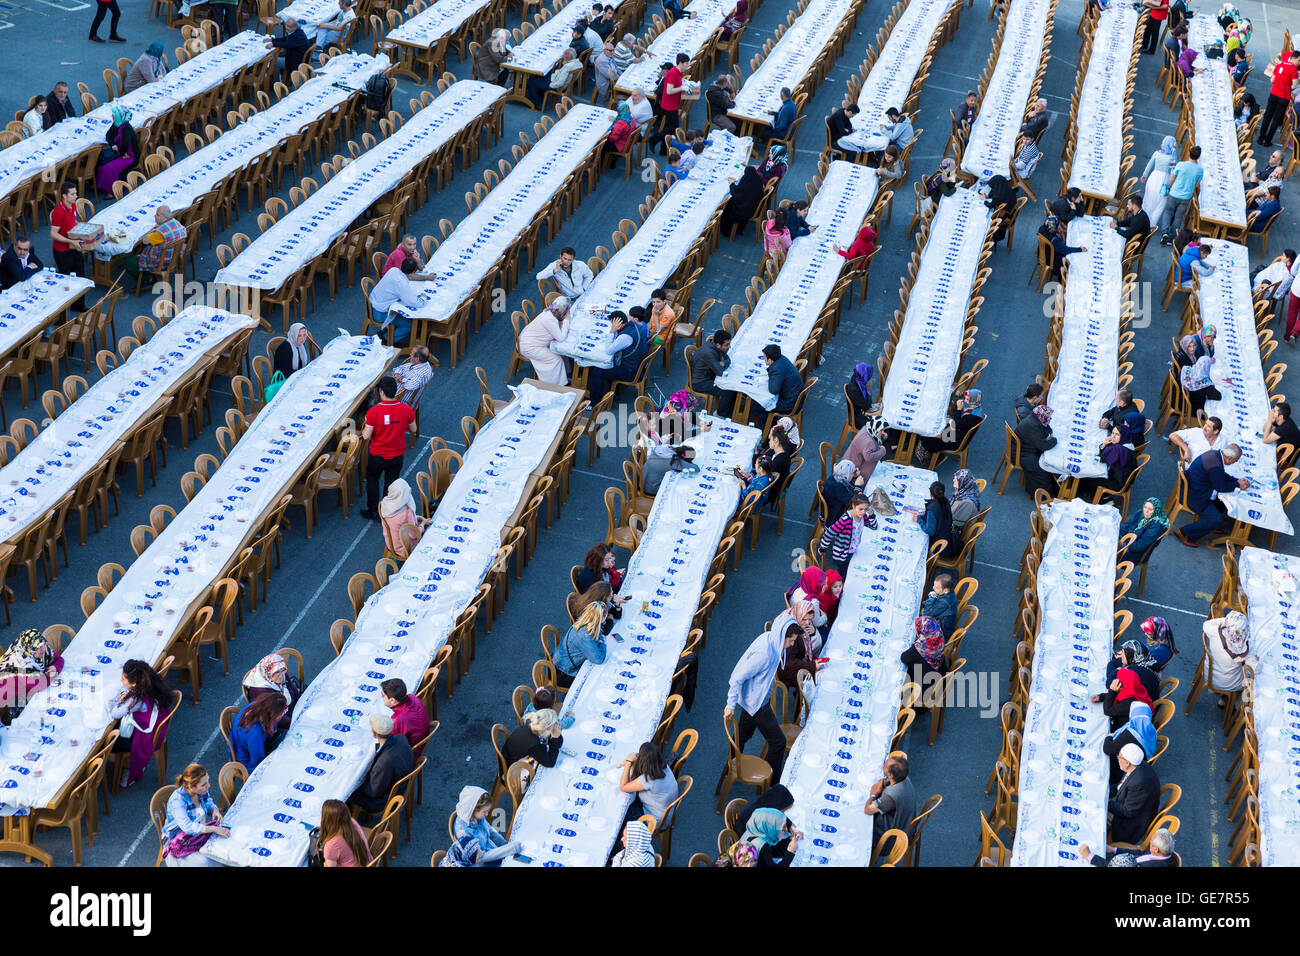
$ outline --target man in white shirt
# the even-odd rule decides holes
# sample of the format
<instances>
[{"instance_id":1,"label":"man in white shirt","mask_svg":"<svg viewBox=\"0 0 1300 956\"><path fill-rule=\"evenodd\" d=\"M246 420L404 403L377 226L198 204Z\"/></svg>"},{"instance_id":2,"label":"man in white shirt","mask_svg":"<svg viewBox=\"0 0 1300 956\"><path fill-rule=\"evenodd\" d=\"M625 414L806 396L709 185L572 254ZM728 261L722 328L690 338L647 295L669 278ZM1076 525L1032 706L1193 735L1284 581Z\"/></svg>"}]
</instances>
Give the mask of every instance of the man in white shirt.
<instances>
[{"instance_id":1,"label":"man in white shirt","mask_svg":"<svg viewBox=\"0 0 1300 956\"><path fill-rule=\"evenodd\" d=\"M549 279L553 280L561 293L572 301L576 301L590 286L594 279L593 273L585 263L576 260L576 251L571 247L564 247L561 252L560 257L536 275L538 282Z\"/></svg>"},{"instance_id":2,"label":"man in white shirt","mask_svg":"<svg viewBox=\"0 0 1300 956\"><path fill-rule=\"evenodd\" d=\"M570 47L565 49L560 64L549 76L533 76L527 82L526 95L535 108L541 110L545 90L562 90L567 87L573 75L583 70L584 66L581 60L577 59L574 50Z\"/></svg>"},{"instance_id":3,"label":"man in white shirt","mask_svg":"<svg viewBox=\"0 0 1300 956\"><path fill-rule=\"evenodd\" d=\"M413 348L407 361L393 368L390 373L396 381L399 388L409 394L414 394L424 387L430 380L434 366L427 347L423 345L418 345Z\"/></svg>"},{"instance_id":4,"label":"man in white shirt","mask_svg":"<svg viewBox=\"0 0 1300 956\"><path fill-rule=\"evenodd\" d=\"M1274 318L1281 311L1286 295L1290 290L1297 273L1300 269L1296 250L1288 248L1279 259L1275 260L1255 275L1252 290L1257 293L1266 286L1276 283L1277 287L1273 291L1271 295L1274 302Z\"/></svg>"},{"instance_id":5,"label":"man in white shirt","mask_svg":"<svg viewBox=\"0 0 1300 956\"><path fill-rule=\"evenodd\" d=\"M1194 460L1207 451L1214 450L1222 450L1226 444L1221 435L1222 423L1220 419L1212 416L1207 419L1203 426L1184 429L1171 433L1170 442L1178 451L1180 458L1179 466L1183 471Z\"/></svg>"},{"instance_id":6,"label":"man in white shirt","mask_svg":"<svg viewBox=\"0 0 1300 956\"><path fill-rule=\"evenodd\" d=\"M629 107L638 127L644 126L654 118L654 110L652 105L640 89L635 89L628 99Z\"/></svg>"},{"instance_id":7,"label":"man in white shirt","mask_svg":"<svg viewBox=\"0 0 1300 956\"><path fill-rule=\"evenodd\" d=\"M403 259L399 268L390 270L380 279L371 292L369 299L374 319L384 330L391 324L393 328L395 344L405 344L409 338L412 324L410 318L389 313L394 306L400 305L409 310L418 309L420 292L412 280L423 281L433 281L435 276L416 276L418 266L413 258Z\"/></svg>"},{"instance_id":8,"label":"man in white shirt","mask_svg":"<svg viewBox=\"0 0 1300 956\"><path fill-rule=\"evenodd\" d=\"M318 25L315 36L317 50L323 50L330 43L338 41L342 35L348 22L356 19L353 0L338 0L339 10L330 19L323 21Z\"/></svg>"},{"instance_id":9,"label":"man in white shirt","mask_svg":"<svg viewBox=\"0 0 1300 956\"><path fill-rule=\"evenodd\" d=\"M584 21L584 32L583 36L587 44L589 49L598 50L602 49L603 38L596 31L591 28L590 24Z\"/></svg>"}]
</instances>

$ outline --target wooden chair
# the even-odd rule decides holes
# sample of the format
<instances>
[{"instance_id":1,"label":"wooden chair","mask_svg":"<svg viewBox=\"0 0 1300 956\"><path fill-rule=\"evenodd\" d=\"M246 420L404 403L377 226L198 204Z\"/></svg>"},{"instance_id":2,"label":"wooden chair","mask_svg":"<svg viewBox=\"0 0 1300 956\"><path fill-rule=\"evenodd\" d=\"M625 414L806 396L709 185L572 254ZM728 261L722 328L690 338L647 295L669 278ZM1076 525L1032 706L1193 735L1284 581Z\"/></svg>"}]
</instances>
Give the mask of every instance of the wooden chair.
<instances>
[{"instance_id":1,"label":"wooden chair","mask_svg":"<svg viewBox=\"0 0 1300 956\"><path fill-rule=\"evenodd\" d=\"M83 773L82 778L64 800L54 809L34 809L29 819L34 832L36 828L65 828L69 830L72 842L74 867L82 864L82 829L89 799L93 799L104 770L104 759L96 757L89 761ZM88 839L93 847L93 833L88 833Z\"/></svg>"},{"instance_id":2,"label":"wooden chair","mask_svg":"<svg viewBox=\"0 0 1300 956\"><path fill-rule=\"evenodd\" d=\"M738 744L738 721L734 714L729 717L724 717L724 728L727 737L729 752L720 775L715 791L719 796L715 812L721 813L732 785L736 783L755 787L760 794L768 788L772 781L772 766L760 757L745 754Z\"/></svg>"}]
</instances>

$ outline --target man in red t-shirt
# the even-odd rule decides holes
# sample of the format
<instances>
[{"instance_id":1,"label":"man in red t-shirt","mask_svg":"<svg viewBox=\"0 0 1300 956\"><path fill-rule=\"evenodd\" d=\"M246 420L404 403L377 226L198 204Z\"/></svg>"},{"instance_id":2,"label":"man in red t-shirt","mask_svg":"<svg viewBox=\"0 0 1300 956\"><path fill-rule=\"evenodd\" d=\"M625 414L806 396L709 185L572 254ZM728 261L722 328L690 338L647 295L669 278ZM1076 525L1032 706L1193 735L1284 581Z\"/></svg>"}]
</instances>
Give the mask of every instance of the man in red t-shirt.
<instances>
[{"instance_id":1,"label":"man in red t-shirt","mask_svg":"<svg viewBox=\"0 0 1300 956\"><path fill-rule=\"evenodd\" d=\"M1163 24L1169 14L1169 0L1142 0L1142 5L1148 8L1149 15L1143 35L1141 47L1144 54L1155 54L1159 48L1159 35Z\"/></svg>"},{"instance_id":2,"label":"man in red t-shirt","mask_svg":"<svg viewBox=\"0 0 1300 956\"><path fill-rule=\"evenodd\" d=\"M61 185L59 201L49 215L49 232L51 237L55 269L62 274L86 276L84 251L88 246L71 237L70 233L78 223L76 208L78 193L76 182L66 181ZM71 305L75 312L84 310L84 296Z\"/></svg>"},{"instance_id":3,"label":"man in red t-shirt","mask_svg":"<svg viewBox=\"0 0 1300 956\"><path fill-rule=\"evenodd\" d=\"M1272 138L1274 133L1284 120L1287 108L1292 101L1292 91L1299 71L1291 51L1283 51L1271 71L1271 86L1266 108L1260 123L1259 144L1269 147L1273 146Z\"/></svg>"},{"instance_id":4,"label":"man in red t-shirt","mask_svg":"<svg viewBox=\"0 0 1300 956\"><path fill-rule=\"evenodd\" d=\"M361 438L369 441L366 477L367 509L361 513L363 517L374 521L379 517L377 509L381 496L378 479L382 473L384 491L401 476L407 433L417 433L414 412L411 407L395 398L398 390L395 378L386 374L378 384L381 401L367 411Z\"/></svg>"},{"instance_id":5,"label":"man in red t-shirt","mask_svg":"<svg viewBox=\"0 0 1300 956\"><path fill-rule=\"evenodd\" d=\"M680 107L682 94L685 88L685 82L683 71L690 61L690 57L680 52L676 57L675 65L669 69L660 88L659 103L659 111L661 118L661 130L660 155L667 155L667 144L670 137L674 136L680 121Z\"/></svg>"}]
</instances>

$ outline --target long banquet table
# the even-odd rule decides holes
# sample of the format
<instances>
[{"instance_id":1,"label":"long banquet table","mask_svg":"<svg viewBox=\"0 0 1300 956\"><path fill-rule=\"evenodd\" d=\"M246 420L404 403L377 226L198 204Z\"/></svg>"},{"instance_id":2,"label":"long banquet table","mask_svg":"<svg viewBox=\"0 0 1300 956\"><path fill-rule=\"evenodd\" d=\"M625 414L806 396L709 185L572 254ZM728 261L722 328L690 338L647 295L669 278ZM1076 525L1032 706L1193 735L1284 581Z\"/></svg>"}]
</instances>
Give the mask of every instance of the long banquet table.
<instances>
[{"instance_id":1,"label":"long banquet table","mask_svg":"<svg viewBox=\"0 0 1300 956\"><path fill-rule=\"evenodd\" d=\"M930 232L908 300L903 325L882 395L882 414L890 427L924 436L938 436L948 413L949 395L962 359L960 346L965 330L965 320L981 252L992 225L991 212L975 189L959 188L953 195L942 198L930 224Z\"/></svg>"},{"instance_id":2,"label":"long banquet table","mask_svg":"<svg viewBox=\"0 0 1300 956\"><path fill-rule=\"evenodd\" d=\"M396 353L370 338L340 336L327 344L320 356L290 378L257 416L215 474L126 571L64 651L65 667L60 679L33 699L11 726L0 728L0 815L20 814L27 808L56 805L110 723L106 709L118 693L121 668L131 658L157 663L174 640L184 635L208 591L247 545L262 521L325 444L332 441L339 421L365 399Z\"/></svg>"},{"instance_id":3,"label":"long banquet table","mask_svg":"<svg viewBox=\"0 0 1300 956\"><path fill-rule=\"evenodd\" d=\"M627 94L638 88L652 99L657 93L657 81L661 63L675 63L677 54L685 54L693 60L709 47L711 41L734 6L734 0L693 0L689 7L689 16L678 18L654 39L641 62L632 64L618 78L614 86L617 91Z\"/></svg>"},{"instance_id":4,"label":"long banquet table","mask_svg":"<svg viewBox=\"0 0 1300 956\"><path fill-rule=\"evenodd\" d=\"M627 311L631 306L648 304L652 292L663 285L676 270L729 194L729 185L741 177L752 142L747 138L738 138L718 128L710 132L709 145L687 177L670 186L629 241L613 255L571 312L569 331L565 339L550 346L556 353L573 359L578 365L608 368L612 366L612 335L606 317L613 310Z\"/></svg>"},{"instance_id":5,"label":"long banquet table","mask_svg":"<svg viewBox=\"0 0 1300 956\"><path fill-rule=\"evenodd\" d=\"M95 258L106 261L132 250L155 226L154 211L166 205L174 215L185 211L218 183L257 160L354 97L370 77L385 70L390 65L386 56L348 55L334 57L311 78L263 112L256 113L203 148L196 150L100 211L89 222L104 227L104 239L93 247Z\"/></svg>"},{"instance_id":6,"label":"long banquet table","mask_svg":"<svg viewBox=\"0 0 1300 956\"><path fill-rule=\"evenodd\" d=\"M548 74L555 68L572 39L572 28L577 21L585 18L592 8L586 0L571 0L512 49L513 56L503 65L513 73L513 84L510 99L532 106L525 96L526 83L531 76ZM624 0L605 0L617 13Z\"/></svg>"},{"instance_id":7,"label":"long banquet table","mask_svg":"<svg viewBox=\"0 0 1300 956\"><path fill-rule=\"evenodd\" d=\"M1203 151L1199 161L1205 172L1198 187L1197 204L1200 218L1238 236L1245 227L1247 214L1241 160L1234 117L1234 86L1224 59L1207 57L1204 52L1208 43L1224 41L1223 31L1213 17L1192 17L1189 23L1189 45L1200 52L1196 62L1197 70L1188 82L1191 94L1193 118L1193 139Z\"/></svg>"},{"instance_id":8,"label":"long banquet table","mask_svg":"<svg viewBox=\"0 0 1300 956\"><path fill-rule=\"evenodd\" d=\"M1109 433L1096 425L1113 405L1118 383L1118 350L1121 313L1123 309L1123 265L1124 241L1108 224L1114 221L1106 217L1079 217L1069 223L1067 241L1072 245L1086 247L1088 251L1070 254L1057 375L1049 390L1046 404L1054 410L1053 433L1059 442L1039 457L1043 468L1061 475L1082 478L1101 477L1108 472L1098 456L1100 444Z\"/></svg>"},{"instance_id":9,"label":"long banquet table","mask_svg":"<svg viewBox=\"0 0 1300 956\"><path fill-rule=\"evenodd\" d=\"M1113 5L1100 11L1093 34L1093 45L1077 108L1077 135L1068 185L1100 199L1113 199L1120 185L1119 179L1123 148L1123 123L1129 87L1128 76L1137 39L1138 12L1131 7Z\"/></svg>"},{"instance_id":10,"label":"long banquet table","mask_svg":"<svg viewBox=\"0 0 1300 956\"><path fill-rule=\"evenodd\" d=\"M718 388L742 392L769 411L775 407L777 397L768 391L766 366L760 350L769 343L780 346L783 354L794 356L802 349L843 270L846 260L832 247L837 244L846 248L851 244L875 200L878 184L874 169L843 161L833 162L810 206L807 221L818 228L809 235L793 241L778 275L733 338L729 353L733 364L715 381Z\"/></svg>"},{"instance_id":11,"label":"long banquet table","mask_svg":"<svg viewBox=\"0 0 1300 956\"><path fill-rule=\"evenodd\" d=\"M659 722L712 559L738 502L738 487L731 471L734 466L747 465L760 435L757 429L706 416L712 428L687 442L696 449L697 474L670 472L657 493L641 543L629 562L621 590L649 602L647 611L637 599L626 605L616 631L625 641L608 643L607 659L600 665L584 662L565 700L565 712L574 716L554 768L539 768L515 815L512 836L536 866L600 866L621 831L623 818L633 796L618 789L622 757L652 737Z\"/></svg>"},{"instance_id":12,"label":"long banquet table","mask_svg":"<svg viewBox=\"0 0 1300 956\"><path fill-rule=\"evenodd\" d=\"M1042 620L1035 644L1020 758L1017 823L1011 861L1013 866L1083 865L1076 850L1081 843L1100 851L1106 842L1109 762L1101 747L1111 728L1100 704L1091 703L1091 695L1105 691L1106 667L1113 654L1114 581L1120 514L1112 506L1058 500L1051 503L1046 517L1051 523L1037 575L1037 591Z\"/></svg>"},{"instance_id":13,"label":"long banquet table","mask_svg":"<svg viewBox=\"0 0 1300 956\"><path fill-rule=\"evenodd\" d=\"M1229 468L1233 475L1250 479L1250 488L1219 496L1230 516L1240 522L1291 535L1294 530L1281 501L1275 446L1262 443L1262 430L1270 409L1270 396L1265 384L1254 314L1247 246L1217 240L1206 262L1216 268L1212 274L1200 278L1198 300L1203 325L1215 325L1217 332L1211 375L1224 398L1206 403L1205 414L1219 417L1223 421L1222 439L1242 447L1242 459Z\"/></svg>"},{"instance_id":14,"label":"long banquet table","mask_svg":"<svg viewBox=\"0 0 1300 956\"><path fill-rule=\"evenodd\" d=\"M575 389L542 389L526 382L518 387L515 398L478 432L419 545L385 587L369 597L342 652L311 683L296 706L290 730L281 745L255 769L226 816L231 838L210 840L203 852L215 861L231 865L283 866L300 864L307 852L309 829L319 824L321 804L328 799L346 799L366 775L375 752L367 718L373 713L387 712L379 695L382 681L398 676L413 688L447 640L458 616L472 600L496 556L517 507L532 482L534 470L554 453L554 440L568 425L579 399Z\"/></svg>"},{"instance_id":15,"label":"long banquet table","mask_svg":"<svg viewBox=\"0 0 1300 956\"><path fill-rule=\"evenodd\" d=\"M782 781L794 798L793 820L805 836L793 860L796 866L867 866L874 849L873 818L862 811L870 788L881 777L896 725L902 688L909 675L899 657L915 639L914 623L926 581L927 537L908 509L923 510L935 472L881 461L870 483L886 490L898 511L893 517L878 516L880 530L866 534L850 563L838 614L822 652L830 660L817 675L807 722L786 760Z\"/></svg>"},{"instance_id":16,"label":"long banquet table","mask_svg":"<svg viewBox=\"0 0 1300 956\"><path fill-rule=\"evenodd\" d=\"M513 245L576 171L580 170L601 145L615 118L613 111L584 104L576 104L515 165L512 171L483 198L473 212L464 218L430 258L426 268L438 278L421 284L420 305L414 309L394 305L394 313L416 319L447 322L466 300L482 291L481 287L499 257Z\"/></svg>"},{"instance_id":17,"label":"long banquet table","mask_svg":"<svg viewBox=\"0 0 1300 956\"><path fill-rule=\"evenodd\" d=\"M1012 0L1005 15L1005 29L994 72L984 93L963 154L961 169L978 179L985 180L995 175L1007 175L1019 130L1024 118L1034 81L1052 38L1046 26L1057 0Z\"/></svg>"},{"instance_id":18,"label":"long banquet table","mask_svg":"<svg viewBox=\"0 0 1300 956\"><path fill-rule=\"evenodd\" d=\"M414 114L402 127L354 160L260 236L217 273L214 281L220 285L271 290L279 287L312 260L323 254L365 209L400 183L418 164L450 142L458 134L502 104L505 91L491 84L466 80L454 84L427 107Z\"/></svg>"},{"instance_id":19,"label":"long banquet table","mask_svg":"<svg viewBox=\"0 0 1300 956\"><path fill-rule=\"evenodd\" d=\"M64 314L68 306L94 287L93 281L85 277L61 274L47 267L27 279L0 292L0 361L7 359L11 352Z\"/></svg>"},{"instance_id":20,"label":"long banquet table","mask_svg":"<svg viewBox=\"0 0 1300 956\"><path fill-rule=\"evenodd\" d=\"M1239 559L1240 578L1247 598L1250 639L1249 660L1255 674L1252 713L1259 757L1258 780L1259 819L1262 863L1266 866L1300 866L1300 722L1300 678L1294 661L1300 660L1300 637L1296 634L1300 618L1295 591L1283 596L1275 582L1282 573L1300 580L1300 558L1248 547L1243 550Z\"/></svg>"}]
</instances>

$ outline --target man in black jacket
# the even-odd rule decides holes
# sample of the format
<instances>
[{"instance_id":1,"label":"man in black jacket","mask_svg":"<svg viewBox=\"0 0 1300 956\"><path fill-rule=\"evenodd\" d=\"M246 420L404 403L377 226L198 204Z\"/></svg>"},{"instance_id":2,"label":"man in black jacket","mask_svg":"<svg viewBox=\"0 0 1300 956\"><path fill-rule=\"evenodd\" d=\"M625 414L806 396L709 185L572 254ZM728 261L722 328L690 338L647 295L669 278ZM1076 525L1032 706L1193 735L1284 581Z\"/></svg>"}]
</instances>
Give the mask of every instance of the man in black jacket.
<instances>
[{"instance_id":1,"label":"man in black jacket","mask_svg":"<svg viewBox=\"0 0 1300 956\"><path fill-rule=\"evenodd\" d=\"M376 814L383 812L393 784L413 770L415 763L409 740L403 734L394 734L391 715L385 714L372 714L370 724L377 749L372 763L363 781L348 799L350 805L359 807L367 813Z\"/></svg>"},{"instance_id":2,"label":"man in black jacket","mask_svg":"<svg viewBox=\"0 0 1300 956\"><path fill-rule=\"evenodd\" d=\"M1105 848L1114 851L1107 855L1098 854L1091 851L1087 844L1081 844L1079 848L1079 857L1095 866L1102 867L1113 865L1124 865L1112 863L1116 856L1129 856L1132 860L1132 865L1139 867L1172 867L1180 864L1174 854L1174 839L1169 829L1161 828L1152 835L1149 851L1145 853L1138 853L1128 850L1116 850L1112 847Z\"/></svg>"},{"instance_id":3,"label":"man in black jacket","mask_svg":"<svg viewBox=\"0 0 1300 956\"><path fill-rule=\"evenodd\" d=\"M8 289L34 275L43 268L43 264L35 254L30 239L23 237L17 237L12 245L0 257L0 289Z\"/></svg>"},{"instance_id":4,"label":"man in black jacket","mask_svg":"<svg viewBox=\"0 0 1300 956\"><path fill-rule=\"evenodd\" d=\"M1085 205L1082 197L1082 193L1079 187L1070 187L1066 192L1051 203L1049 208L1052 214L1056 215L1062 224L1068 225L1072 219L1082 216L1085 211Z\"/></svg>"},{"instance_id":5,"label":"man in black jacket","mask_svg":"<svg viewBox=\"0 0 1300 956\"><path fill-rule=\"evenodd\" d=\"M289 17L284 22L282 37L275 38L269 37L264 41L267 48L280 48L286 74L292 73L302 64L307 50L312 44L300 27L296 19Z\"/></svg>"},{"instance_id":6,"label":"man in black jacket","mask_svg":"<svg viewBox=\"0 0 1300 956\"><path fill-rule=\"evenodd\" d=\"M1107 430L1118 426L1130 412L1137 410L1133 402L1131 391L1127 388L1120 388L1117 392L1115 398L1115 406L1107 410L1100 419L1098 427Z\"/></svg>"},{"instance_id":7,"label":"man in black jacket","mask_svg":"<svg viewBox=\"0 0 1300 956\"><path fill-rule=\"evenodd\" d=\"M730 89L730 78L724 73L718 77L715 81L706 91L706 100L709 107L711 122L715 125L733 134L737 133L737 127L735 121L725 114L734 107L734 97Z\"/></svg>"},{"instance_id":8,"label":"man in black jacket","mask_svg":"<svg viewBox=\"0 0 1300 956\"><path fill-rule=\"evenodd\" d=\"M43 129L48 129L65 119L77 117L77 113L73 102L69 96L68 84L64 81L58 81L46 98L47 108L43 118Z\"/></svg>"},{"instance_id":9,"label":"man in black jacket","mask_svg":"<svg viewBox=\"0 0 1300 956\"><path fill-rule=\"evenodd\" d=\"M828 125L831 142L833 146L838 140L852 132L852 118L858 115L860 110L856 103L850 103L848 106L834 110L828 120Z\"/></svg>"},{"instance_id":10,"label":"man in black jacket","mask_svg":"<svg viewBox=\"0 0 1300 956\"><path fill-rule=\"evenodd\" d=\"M1149 234L1151 228L1148 215L1142 208L1143 200L1141 195L1135 194L1129 196L1126 201L1126 216L1117 222L1112 221L1112 228L1127 242L1135 238L1142 240Z\"/></svg>"},{"instance_id":11,"label":"man in black jacket","mask_svg":"<svg viewBox=\"0 0 1300 956\"><path fill-rule=\"evenodd\" d=\"M1020 132L1037 139L1040 133L1047 128L1049 121L1047 110L1047 103L1045 99L1039 98L1034 103L1029 114L1020 128Z\"/></svg>"},{"instance_id":12,"label":"man in black jacket","mask_svg":"<svg viewBox=\"0 0 1300 956\"><path fill-rule=\"evenodd\" d=\"M1108 843L1141 843L1159 808L1160 784L1155 772L1146 759L1140 745L1131 743L1124 746L1118 757L1119 766L1124 775L1113 798L1107 804L1111 817Z\"/></svg>"},{"instance_id":13,"label":"man in black jacket","mask_svg":"<svg viewBox=\"0 0 1300 956\"><path fill-rule=\"evenodd\" d=\"M768 374L768 392L778 397L774 411L784 415L791 412L804 385L803 381L798 371L790 360L782 354L780 347L774 344L768 344L762 351Z\"/></svg>"},{"instance_id":14,"label":"man in black jacket","mask_svg":"<svg viewBox=\"0 0 1300 956\"><path fill-rule=\"evenodd\" d=\"M725 329L719 328L691 355L691 385L693 391L703 394L715 396L718 400L718 412L726 417L731 414L735 399L735 392L720 389L715 383L716 378L726 372L732 361L728 353L731 344L732 334Z\"/></svg>"}]
</instances>

